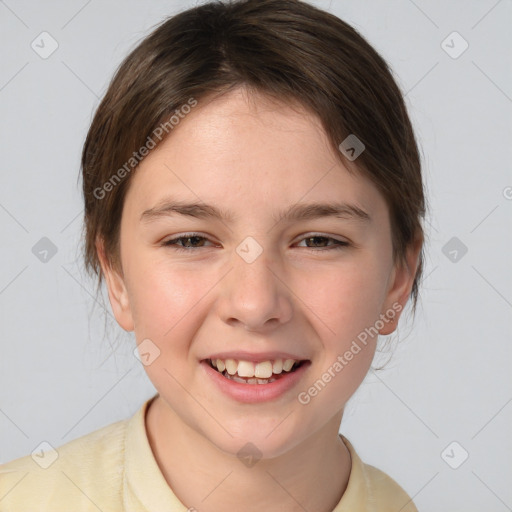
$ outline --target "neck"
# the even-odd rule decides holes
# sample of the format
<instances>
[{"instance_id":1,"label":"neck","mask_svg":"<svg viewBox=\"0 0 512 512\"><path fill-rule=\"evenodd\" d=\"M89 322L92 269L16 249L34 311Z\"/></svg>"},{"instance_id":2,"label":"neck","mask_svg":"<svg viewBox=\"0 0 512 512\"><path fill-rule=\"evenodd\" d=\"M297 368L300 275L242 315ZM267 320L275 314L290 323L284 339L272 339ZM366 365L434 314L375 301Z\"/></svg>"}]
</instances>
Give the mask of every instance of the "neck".
<instances>
[{"instance_id":1,"label":"neck","mask_svg":"<svg viewBox=\"0 0 512 512\"><path fill-rule=\"evenodd\" d=\"M149 406L146 417L146 428L153 453L163 475L173 492L184 505L202 512L215 512L232 508L252 512L263 510L285 512L312 510L320 512L332 512L341 498L346 488L351 468L350 453L338 435L342 412L335 416L328 424L288 452L276 458L259 460L255 465L247 467L236 457L220 450L197 432L181 422L163 402L158 395Z\"/></svg>"}]
</instances>

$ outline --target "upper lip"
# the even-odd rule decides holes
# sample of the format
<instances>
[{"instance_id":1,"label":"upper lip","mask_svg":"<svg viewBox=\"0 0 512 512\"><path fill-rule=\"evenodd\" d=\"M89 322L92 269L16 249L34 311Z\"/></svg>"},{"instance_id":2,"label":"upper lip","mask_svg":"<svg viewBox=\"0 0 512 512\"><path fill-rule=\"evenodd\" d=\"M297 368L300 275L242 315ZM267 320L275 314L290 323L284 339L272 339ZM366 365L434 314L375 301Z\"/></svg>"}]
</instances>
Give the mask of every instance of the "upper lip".
<instances>
[{"instance_id":1,"label":"upper lip","mask_svg":"<svg viewBox=\"0 0 512 512\"><path fill-rule=\"evenodd\" d=\"M217 352L202 360L217 359L225 360L229 359L256 362L273 361L280 359L286 360L290 359L298 361L304 361L309 359L298 355L285 352L275 351L268 351L256 353L253 353L245 351L231 351L227 352Z\"/></svg>"}]
</instances>

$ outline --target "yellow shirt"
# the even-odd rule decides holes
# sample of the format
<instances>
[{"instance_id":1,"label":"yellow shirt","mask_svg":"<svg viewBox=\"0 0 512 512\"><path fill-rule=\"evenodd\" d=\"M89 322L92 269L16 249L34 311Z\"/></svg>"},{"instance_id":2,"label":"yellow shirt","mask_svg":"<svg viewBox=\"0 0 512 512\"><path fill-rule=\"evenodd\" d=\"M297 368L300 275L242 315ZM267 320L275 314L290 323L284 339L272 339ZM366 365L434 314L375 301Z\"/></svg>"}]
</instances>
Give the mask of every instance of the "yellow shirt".
<instances>
[{"instance_id":1,"label":"yellow shirt","mask_svg":"<svg viewBox=\"0 0 512 512\"><path fill-rule=\"evenodd\" d=\"M186 512L190 510L176 496L165 480L157 464L148 440L145 424L146 409L152 399L148 399L130 419L119 421L57 447L58 458L52 460L57 454L51 451L22 457L0 466L0 512L121 512ZM347 489L333 512L418 512L409 497L395 481L379 470L362 462L347 439L341 436L352 456L352 466Z\"/></svg>"}]
</instances>

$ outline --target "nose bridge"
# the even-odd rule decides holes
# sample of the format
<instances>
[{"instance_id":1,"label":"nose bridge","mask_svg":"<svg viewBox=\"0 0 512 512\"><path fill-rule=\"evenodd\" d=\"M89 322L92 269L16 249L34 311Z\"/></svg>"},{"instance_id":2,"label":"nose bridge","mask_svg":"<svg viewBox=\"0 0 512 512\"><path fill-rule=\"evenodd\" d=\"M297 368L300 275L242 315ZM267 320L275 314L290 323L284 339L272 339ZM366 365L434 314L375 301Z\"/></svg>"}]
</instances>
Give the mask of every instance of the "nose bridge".
<instances>
[{"instance_id":1,"label":"nose bridge","mask_svg":"<svg viewBox=\"0 0 512 512\"><path fill-rule=\"evenodd\" d=\"M252 237L247 237L239 245L233 254L232 261L233 269L227 280L222 313L224 321L241 323L247 328L257 330L269 324L284 323L290 319L292 310L287 290L278 275L278 269L270 256L270 252L266 249Z\"/></svg>"}]
</instances>

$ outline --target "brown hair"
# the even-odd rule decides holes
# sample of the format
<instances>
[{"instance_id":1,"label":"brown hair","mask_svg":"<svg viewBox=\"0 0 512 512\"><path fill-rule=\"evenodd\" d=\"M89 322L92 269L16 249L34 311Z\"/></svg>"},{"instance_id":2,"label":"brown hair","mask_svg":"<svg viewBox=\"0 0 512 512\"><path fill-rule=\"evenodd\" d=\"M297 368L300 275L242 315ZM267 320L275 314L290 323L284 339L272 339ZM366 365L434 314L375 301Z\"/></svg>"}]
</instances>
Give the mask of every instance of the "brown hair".
<instances>
[{"instance_id":1,"label":"brown hair","mask_svg":"<svg viewBox=\"0 0 512 512\"><path fill-rule=\"evenodd\" d=\"M132 158L136 151L145 145L156 128L194 98L197 102L213 94L222 94L238 87L262 92L283 102L295 101L318 116L333 148L345 163L345 157L338 147L347 136L354 133L366 148L355 162L357 169L375 184L385 199L390 213L394 260L404 262L406 248L424 235L421 221L425 214L425 201L418 148L403 97L386 62L356 30L337 17L300 0L236 0L210 2L180 13L166 20L148 35L123 61L116 72L94 116L82 152L82 167L85 220L84 255L86 268L97 276L98 290L103 279L95 242L102 239L108 263L120 271L119 232L124 199L137 164ZM422 245L417 270L411 294L415 311L424 258Z\"/></svg>"}]
</instances>

